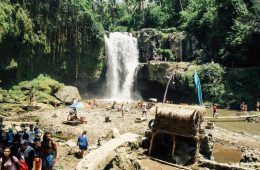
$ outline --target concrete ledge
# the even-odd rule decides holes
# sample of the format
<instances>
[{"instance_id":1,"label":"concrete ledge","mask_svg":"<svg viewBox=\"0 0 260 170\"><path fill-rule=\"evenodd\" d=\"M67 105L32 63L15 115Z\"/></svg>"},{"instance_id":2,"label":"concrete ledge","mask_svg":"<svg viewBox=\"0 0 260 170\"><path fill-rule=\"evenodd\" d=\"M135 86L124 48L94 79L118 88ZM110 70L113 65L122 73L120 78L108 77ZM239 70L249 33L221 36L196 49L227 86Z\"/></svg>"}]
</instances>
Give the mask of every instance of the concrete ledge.
<instances>
[{"instance_id":1,"label":"concrete ledge","mask_svg":"<svg viewBox=\"0 0 260 170\"><path fill-rule=\"evenodd\" d=\"M139 135L131 133L125 133L115 138L110 140L97 149L92 151L87 155L80 161L75 169L78 170L87 170L85 169L92 170L97 170L104 169L107 164L113 159L116 154L115 149L127 142L135 142L139 136Z\"/></svg>"}]
</instances>

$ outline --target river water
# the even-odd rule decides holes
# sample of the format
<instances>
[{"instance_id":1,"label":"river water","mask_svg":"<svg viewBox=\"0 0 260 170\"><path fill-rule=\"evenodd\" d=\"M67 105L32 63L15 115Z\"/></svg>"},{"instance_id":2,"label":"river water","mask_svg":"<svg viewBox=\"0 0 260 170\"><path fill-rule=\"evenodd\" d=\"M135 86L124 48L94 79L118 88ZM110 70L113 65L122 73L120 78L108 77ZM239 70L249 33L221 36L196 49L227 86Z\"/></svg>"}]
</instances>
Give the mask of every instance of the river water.
<instances>
[{"instance_id":1,"label":"river water","mask_svg":"<svg viewBox=\"0 0 260 170\"><path fill-rule=\"evenodd\" d=\"M256 140L260 142L260 123L256 123L244 121L240 121L236 122L214 122L215 125L233 132L241 133L247 136L255 138ZM221 163L225 163L234 162L232 163L240 162L242 152L237 149L233 149L221 144L215 143L214 146L213 152L214 160ZM235 114L241 112L237 110L235 110L218 109L219 116L235 116ZM208 108L206 116L212 116L212 109Z\"/></svg>"},{"instance_id":2,"label":"river water","mask_svg":"<svg viewBox=\"0 0 260 170\"><path fill-rule=\"evenodd\" d=\"M214 158L214 160L220 163L226 163L230 162L235 163L240 162L242 152L236 149L233 149L227 148L224 146L220 144L216 143L217 144L214 144L213 154Z\"/></svg>"},{"instance_id":3,"label":"river water","mask_svg":"<svg viewBox=\"0 0 260 170\"><path fill-rule=\"evenodd\" d=\"M247 135L256 139L259 141L260 141L260 122L256 123L244 121L240 121L238 122L213 122L219 127L221 127L230 131L235 132L242 133L245 135ZM239 112L238 110L234 110L218 109L219 116L235 116L236 113L240 113ZM205 116L212 116L212 109L207 109L207 115Z\"/></svg>"}]
</instances>

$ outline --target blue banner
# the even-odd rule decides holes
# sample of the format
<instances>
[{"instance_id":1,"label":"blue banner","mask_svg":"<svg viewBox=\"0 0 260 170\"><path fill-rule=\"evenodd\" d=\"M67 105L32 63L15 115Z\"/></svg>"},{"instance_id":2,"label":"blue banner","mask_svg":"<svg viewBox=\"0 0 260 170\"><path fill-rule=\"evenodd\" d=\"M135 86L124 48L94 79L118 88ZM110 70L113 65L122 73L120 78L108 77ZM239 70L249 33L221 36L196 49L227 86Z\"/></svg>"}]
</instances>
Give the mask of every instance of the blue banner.
<instances>
[{"instance_id":1,"label":"blue banner","mask_svg":"<svg viewBox=\"0 0 260 170\"><path fill-rule=\"evenodd\" d=\"M203 102L202 101L202 95L201 86L198 74L195 68L194 75L194 80L196 87L198 95L199 106L200 104L201 106Z\"/></svg>"}]
</instances>

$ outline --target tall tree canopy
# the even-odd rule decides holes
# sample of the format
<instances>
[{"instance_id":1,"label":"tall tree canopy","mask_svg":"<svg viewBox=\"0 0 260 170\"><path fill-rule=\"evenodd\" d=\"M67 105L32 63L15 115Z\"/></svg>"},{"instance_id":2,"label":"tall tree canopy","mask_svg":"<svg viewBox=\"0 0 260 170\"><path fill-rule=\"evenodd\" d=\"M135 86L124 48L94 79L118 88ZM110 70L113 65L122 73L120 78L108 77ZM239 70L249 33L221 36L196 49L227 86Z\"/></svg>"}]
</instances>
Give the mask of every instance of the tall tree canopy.
<instances>
[{"instance_id":1,"label":"tall tree canopy","mask_svg":"<svg viewBox=\"0 0 260 170\"><path fill-rule=\"evenodd\" d=\"M19 1L13 0L0 3L0 18L1 22L0 29L0 33L1 69L2 82L6 82L10 80L18 81L31 78L41 73L46 73L67 81L72 81L92 80L99 74L103 66L102 52L103 40L103 26L97 21L96 16L93 12L89 1L80 0L36 1L27 0Z\"/></svg>"},{"instance_id":2,"label":"tall tree canopy","mask_svg":"<svg viewBox=\"0 0 260 170\"><path fill-rule=\"evenodd\" d=\"M21 80L31 78L41 73L46 73L51 75L66 82L92 81L98 78L104 65L103 48L104 34L104 30L111 31L137 31L143 28L166 28L175 27L180 31L185 31L189 34L196 37L205 55L199 57L201 62L208 62L213 60L227 66L243 67L246 66L260 66L260 59L256 56L259 52L260 28L260 4L259 0L123 0L119 1L115 0L45 0L41 1L29 0L2 0L0 3L0 59L1 57L0 70L1 80L7 84L14 83ZM195 59L191 57L190 60Z\"/></svg>"}]
</instances>

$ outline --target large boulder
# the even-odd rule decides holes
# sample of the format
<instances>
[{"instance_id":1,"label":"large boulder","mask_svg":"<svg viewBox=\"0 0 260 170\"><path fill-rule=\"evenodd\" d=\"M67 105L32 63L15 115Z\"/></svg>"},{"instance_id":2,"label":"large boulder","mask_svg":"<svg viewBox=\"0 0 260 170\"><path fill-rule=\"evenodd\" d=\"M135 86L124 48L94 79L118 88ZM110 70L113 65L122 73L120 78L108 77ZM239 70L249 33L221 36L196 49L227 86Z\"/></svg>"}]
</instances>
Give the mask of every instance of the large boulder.
<instances>
[{"instance_id":1,"label":"large boulder","mask_svg":"<svg viewBox=\"0 0 260 170\"><path fill-rule=\"evenodd\" d=\"M97 149L90 152L80 161L75 169L77 170L88 169L95 170L106 169L114 159L118 158L117 153L119 148L120 150L120 146L123 146L127 144L132 144L136 142L140 139L140 136L136 134L130 133L125 133L115 138L110 140ZM135 169L133 168L129 168L127 164L125 168L115 168L116 169ZM129 163L128 159L124 160ZM115 169L113 168L111 168L111 169Z\"/></svg>"},{"instance_id":2,"label":"large boulder","mask_svg":"<svg viewBox=\"0 0 260 170\"><path fill-rule=\"evenodd\" d=\"M59 100L65 103L72 103L73 99L75 98L76 100L80 100L81 98L81 97L77 88L73 86L65 86L61 88L60 88L55 95Z\"/></svg>"}]
</instances>

